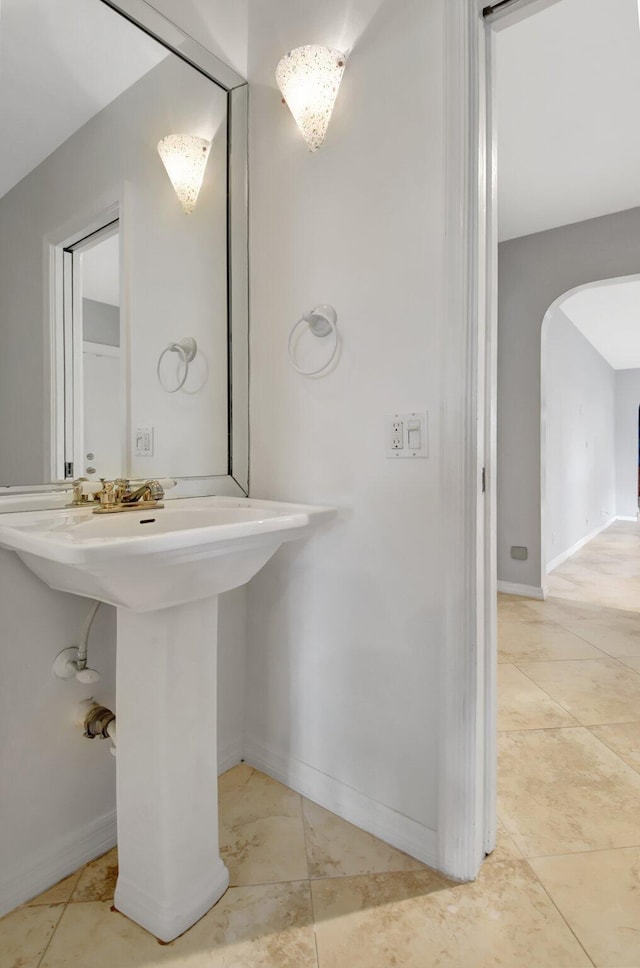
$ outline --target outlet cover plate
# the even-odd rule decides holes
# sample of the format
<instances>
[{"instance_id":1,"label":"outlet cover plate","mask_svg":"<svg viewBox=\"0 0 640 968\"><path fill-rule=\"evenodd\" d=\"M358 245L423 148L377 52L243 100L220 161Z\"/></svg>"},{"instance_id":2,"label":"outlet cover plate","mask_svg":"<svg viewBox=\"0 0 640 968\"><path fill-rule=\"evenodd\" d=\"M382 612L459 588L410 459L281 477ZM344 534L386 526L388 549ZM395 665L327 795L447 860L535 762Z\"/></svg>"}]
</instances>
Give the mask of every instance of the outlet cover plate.
<instances>
[{"instance_id":1,"label":"outlet cover plate","mask_svg":"<svg viewBox=\"0 0 640 968\"><path fill-rule=\"evenodd\" d=\"M385 415L385 442L386 458L391 459L420 459L427 458L429 454L428 443L428 414L424 412L405 412Z\"/></svg>"}]
</instances>

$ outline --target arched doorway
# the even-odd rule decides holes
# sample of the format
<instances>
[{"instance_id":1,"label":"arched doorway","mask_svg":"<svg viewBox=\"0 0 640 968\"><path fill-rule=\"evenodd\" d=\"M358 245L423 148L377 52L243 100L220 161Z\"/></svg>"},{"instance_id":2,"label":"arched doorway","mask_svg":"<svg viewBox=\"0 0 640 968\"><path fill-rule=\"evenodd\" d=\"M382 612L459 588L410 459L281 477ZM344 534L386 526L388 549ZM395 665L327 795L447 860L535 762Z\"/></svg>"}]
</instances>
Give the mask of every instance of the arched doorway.
<instances>
[{"instance_id":1,"label":"arched doorway","mask_svg":"<svg viewBox=\"0 0 640 968\"><path fill-rule=\"evenodd\" d=\"M552 303L544 317L541 336L541 420L540 447L541 539L543 584L556 568L617 519L635 520L638 506L638 408L640 404L640 327L636 324L640 314L640 275L591 282L566 292Z\"/></svg>"}]
</instances>

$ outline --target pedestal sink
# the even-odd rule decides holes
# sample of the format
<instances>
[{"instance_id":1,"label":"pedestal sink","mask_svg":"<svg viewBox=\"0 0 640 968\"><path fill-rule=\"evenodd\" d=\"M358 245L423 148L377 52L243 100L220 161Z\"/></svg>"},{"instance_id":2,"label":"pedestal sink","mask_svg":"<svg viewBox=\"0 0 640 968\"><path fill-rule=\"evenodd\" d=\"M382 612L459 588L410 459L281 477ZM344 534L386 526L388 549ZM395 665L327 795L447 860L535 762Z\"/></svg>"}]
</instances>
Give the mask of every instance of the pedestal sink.
<instances>
[{"instance_id":1,"label":"pedestal sink","mask_svg":"<svg viewBox=\"0 0 640 968\"><path fill-rule=\"evenodd\" d=\"M302 537L333 511L324 508L241 499L213 498L175 499L162 509L98 516L85 508L0 514L0 546L14 550L28 567L50 587L107 602L117 607L117 808L119 872L114 906L163 941L170 941L191 926L221 897L228 885L228 872L219 854L217 810L216 671L218 595L248 581L284 542Z\"/></svg>"}]
</instances>

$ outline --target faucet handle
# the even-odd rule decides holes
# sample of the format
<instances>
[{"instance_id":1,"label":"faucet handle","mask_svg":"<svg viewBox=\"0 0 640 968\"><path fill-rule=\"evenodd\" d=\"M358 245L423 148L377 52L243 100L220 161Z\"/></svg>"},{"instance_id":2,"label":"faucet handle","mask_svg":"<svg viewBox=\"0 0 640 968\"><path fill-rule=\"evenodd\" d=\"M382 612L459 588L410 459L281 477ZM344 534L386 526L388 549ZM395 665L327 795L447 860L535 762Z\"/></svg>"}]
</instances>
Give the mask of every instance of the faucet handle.
<instances>
[{"instance_id":1,"label":"faucet handle","mask_svg":"<svg viewBox=\"0 0 640 968\"><path fill-rule=\"evenodd\" d=\"M117 503L116 496L116 482L102 479L99 495L100 503L102 507L113 507Z\"/></svg>"},{"instance_id":2,"label":"faucet handle","mask_svg":"<svg viewBox=\"0 0 640 968\"><path fill-rule=\"evenodd\" d=\"M102 484L90 481L82 476L72 482L73 494L73 505L80 505L85 504L99 492L102 488Z\"/></svg>"},{"instance_id":3,"label":"faucet handle","mask_svg":"<svg viewBox=\"0 0 640 968\"><path fill-rule=\"evenodd\" d=\"M130 490L130 483L128 479L120 477L114 480L114 493L116 502L121 503L123 497Z\"/></svg>"}]
</instances>

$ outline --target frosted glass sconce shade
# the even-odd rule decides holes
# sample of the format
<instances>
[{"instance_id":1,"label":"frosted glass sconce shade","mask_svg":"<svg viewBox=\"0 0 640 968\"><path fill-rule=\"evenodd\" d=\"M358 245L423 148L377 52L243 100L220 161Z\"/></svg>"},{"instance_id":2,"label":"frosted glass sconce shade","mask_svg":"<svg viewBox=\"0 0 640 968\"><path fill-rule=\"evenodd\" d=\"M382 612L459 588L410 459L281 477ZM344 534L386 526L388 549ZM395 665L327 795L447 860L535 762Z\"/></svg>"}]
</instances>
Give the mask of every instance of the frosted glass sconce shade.
<instances>
[{"instance_id":1,"label":"frosted glass sconce shade","mask_svg":"<svg viewBox=\"0 0 640 968\"><path fill-rule=\"evenodd\" d=\"M211 145L210 141L199 137L183 134L173 134L165 137L158 144L158 152L185 213L191 214L194 210L203 179Z\"/></svg>"},{"instance_id":2,"label":"frosted glass sconce shade","mask_svg":"<svg viewBox=\"0 0 640 968\"><path fill-rule=\"evenodd\" d=\"M315 151L323 144L343 74L345 63L345 55L331 48L317 45L307 45L292 50L281 59L276 70L276 81L285 101L291 112L311 151Z\"/></svg>"}]
</instances>

